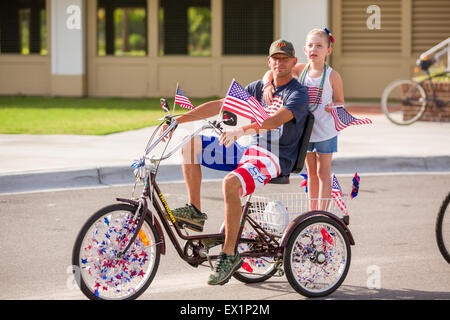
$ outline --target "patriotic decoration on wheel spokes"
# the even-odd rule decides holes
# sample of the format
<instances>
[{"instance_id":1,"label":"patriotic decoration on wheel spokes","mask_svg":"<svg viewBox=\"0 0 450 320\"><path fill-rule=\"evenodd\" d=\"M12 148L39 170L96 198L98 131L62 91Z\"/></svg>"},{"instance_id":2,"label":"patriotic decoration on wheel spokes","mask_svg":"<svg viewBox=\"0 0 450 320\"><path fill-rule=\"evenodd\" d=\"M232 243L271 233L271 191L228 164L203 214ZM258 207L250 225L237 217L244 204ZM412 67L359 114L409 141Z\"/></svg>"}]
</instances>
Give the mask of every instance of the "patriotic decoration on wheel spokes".
<instances>
[{"instance_id":1,"label":"patriotic decoration on wheel spokes","mask_svg":"<svg viewBox=\"0 0 450 320\"><path fill-rule=\"evenodd\" d=\"M264 108L255 97L252 96L242 87L233 79L225 99L222 107L224 110L228 110L246 118L255 121L261 127L264 120L268 119L270 115L266 112Z\"/></svg>"},{"instance_id":2,"label":"patriotic decoration on wheel spokes","mask_svg":"<svg viewBox=\"0 0 450 320\"><path fill-rule=\"evenodd\" d=\"M372 124L372 120L368 118L360 119L358 119L354 117L349 113L347 111L343 106L337 106L332 109L331 114L334 120L335 126L335 128L338 132L349 126L355 125Z\"/></svg>"},{"instance_id":3,"label":"patriotic decoration on wheel spokes","mask_svg":"<svg viewBox=\"0 0 450 320\"><path fill-rule=\"evenodd\" d=\"M82 246L83 249L80 256L80 265L82 274L87 286L91 288L92 292L97 296L109 297L120 296L124 294L133 294L138 283L148 276L153 267L155 252L154 241L144 229L140 230L135 241L124 256L119 259L116 254L127 246L128 242L136 230L137 223L129 213L117 212L107 216L104 216L97 221L87 234Z\"/></svg>"},{"instance_id":4,"label":"patriotic decoration on wheel spokes","mask_svg":"<svg viewBox=\"0 0 450 320\"><path fill-rule=\"evenodd\" d=\"M175 103L178 103L181 107L189 109L194 109L194 107L190 101L179 86L177 84L177 87L175 99Z\"/></svg>"},{"instance_id":5,"label":"patriotic decoration on wheel spokes","mask_svg":"<svg viewBox=\"0 0 450 320\"><path fill-rule=\"evenodd\" d=\"M274 257L244 257L243 260L242 269L249 273L259 274L265 271L267 267L269 267L275 263ZM247 222L244 226L242 236L249 239L255 239L259 237L258 233ZM239 242L238 247L238 251L241 252L252 250L252 244L245 242ZM257 222L260 226L264 228L265 223L262 221L256 218Z\"/></svg>"},{"instance_id":6,"label":"patriotic decoration on wheel spokes","mask_svg":"<svg viewBox=\"0 0 450 320\"><path fill-rule=\"evenodd\" d=\"M332 196L335 201L337 205L344 215L348 215L348 211L345 202L343 198L343 193L338 181L335 175L333 173L332 180Z\"/></svg>"}]
</instances>

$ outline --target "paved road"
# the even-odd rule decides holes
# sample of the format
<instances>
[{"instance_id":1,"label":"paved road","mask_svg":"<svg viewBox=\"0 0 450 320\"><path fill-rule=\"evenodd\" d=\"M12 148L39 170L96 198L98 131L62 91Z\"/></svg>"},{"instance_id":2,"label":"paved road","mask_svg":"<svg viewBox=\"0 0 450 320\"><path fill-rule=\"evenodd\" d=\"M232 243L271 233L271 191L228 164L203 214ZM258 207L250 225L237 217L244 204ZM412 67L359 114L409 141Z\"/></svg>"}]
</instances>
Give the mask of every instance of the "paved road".
<instances>
[{"instance_id":1,"label":"paved road","mask_svg":"<svg viewBox=\"0 0 450 320\"><path fill-rule=\"evenodd\" d=\"M361 175L360 195L351 202L351 228L356 244L352 249L352 260L350 270L344 283L329 299L450 299L450 267L439 254L434 237L434 222L440 204L450 188L450 174L416 174L395 175ZM132 187L124 186L46 192L0 195L0 217L1 221L0 246L2 257L0 264L0 299L85 299L78 289L73 287L70 264L72 246L79 229L83 223L95 210L113 202L116 196L129 197ZM275 277L261 284L247 285L232 279L227 285L220 287L210 287L205 283L210 270L204 267L192 268L179 259L174 249L169 245L167 255L162 257L160 266L154 281L140 299L220 299L281 300L304 299L291 288L285 277ZM203 184L204 209L210 215L205 232L216 232L222 222L222 203L220 182L212 181ZM170 206L174 207L185 204L185 186L181 183L167 183L160 186ZM299 180L293 180L289 186L268 186L264 192L290 192L298 190ZM351 189L351 175L339 177L344 192Z\"/></svg>"}]
</instances>

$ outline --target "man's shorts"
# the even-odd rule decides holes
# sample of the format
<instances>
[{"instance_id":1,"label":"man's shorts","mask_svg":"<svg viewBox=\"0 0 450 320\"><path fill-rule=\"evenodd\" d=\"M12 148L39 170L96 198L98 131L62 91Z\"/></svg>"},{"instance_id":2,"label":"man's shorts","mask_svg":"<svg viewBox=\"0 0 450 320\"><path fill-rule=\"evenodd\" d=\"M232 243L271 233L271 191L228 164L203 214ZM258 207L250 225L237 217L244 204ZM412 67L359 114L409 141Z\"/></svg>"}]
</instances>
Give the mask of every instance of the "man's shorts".
<instances>
[{"instance_id":1,"label":"man's shorts","mask_svg":"<svg viewBox=\"0 0 450 320\"><path fill-rule=\"evenodd\" d=\"M273 178L278 177L280 170L279 160L277 156L263 148L255 145L251 145L246 147L242 146L236 142L231 146L227 148L223 145L220 145L218 137L200 136L202 141L202 155L199 162L204 166L217 170L229 171L233 174L238 177L242 185L241 196L251 195L257 187L261 187L268 183Z\"/></svg>"}]
</instances>

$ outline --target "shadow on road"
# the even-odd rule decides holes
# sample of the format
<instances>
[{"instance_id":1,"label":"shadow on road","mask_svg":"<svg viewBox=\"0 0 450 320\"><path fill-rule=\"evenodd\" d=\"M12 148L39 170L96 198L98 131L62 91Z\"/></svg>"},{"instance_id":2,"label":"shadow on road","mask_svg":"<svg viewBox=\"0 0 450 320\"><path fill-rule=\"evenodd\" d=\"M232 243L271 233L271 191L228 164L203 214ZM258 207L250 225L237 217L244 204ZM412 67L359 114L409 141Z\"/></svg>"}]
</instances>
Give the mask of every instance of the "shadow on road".
<instances>
[{"instance_id":1,"label":"shadow on road","mask_svg":"<svg viewBox=\"0 0 450 320\"><path fill-rule=\"evenodd\" d=\"M323 299L334 300L351 300L355 299L364 300L381 300L385 299L392 300L443 300L450 299L450 292L424 291L413 289L402 289L398 290L392 289L368 289L367 287L343 285L332 294L326 297L311 299L314 300L319 300ZM269 282L254 284L247 284L247 286L255 288L271 291L275 294L267 299L275 299L282 296L295 293L296 292L287 281L271 281ZM304 298L300 294L298 298Z\"/></svg>"}]
</instances>

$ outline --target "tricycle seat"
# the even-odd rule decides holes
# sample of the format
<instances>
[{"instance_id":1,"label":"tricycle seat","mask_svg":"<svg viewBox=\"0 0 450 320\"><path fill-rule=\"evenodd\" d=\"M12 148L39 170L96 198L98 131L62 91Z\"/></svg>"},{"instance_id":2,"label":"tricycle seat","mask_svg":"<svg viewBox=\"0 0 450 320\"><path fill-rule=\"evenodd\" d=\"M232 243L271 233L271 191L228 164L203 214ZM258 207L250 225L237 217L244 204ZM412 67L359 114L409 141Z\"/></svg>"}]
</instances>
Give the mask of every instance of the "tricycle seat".
<instances>
[{"instance_id":1,"label":"tricycle seat","mask_svg":"<svg viewBox=\"0 0 450 320\"><path fill-rule=\"evenodd\" d=\"M277 177L270 180L269 183L274 184L289 184L290 182L289 175L283 176L281 175Z\"/></svg>"}]
</instances>

